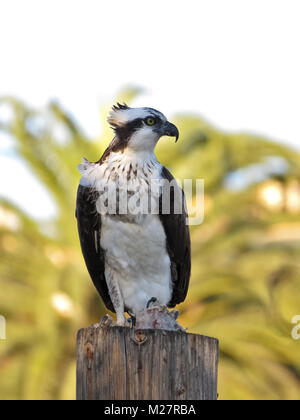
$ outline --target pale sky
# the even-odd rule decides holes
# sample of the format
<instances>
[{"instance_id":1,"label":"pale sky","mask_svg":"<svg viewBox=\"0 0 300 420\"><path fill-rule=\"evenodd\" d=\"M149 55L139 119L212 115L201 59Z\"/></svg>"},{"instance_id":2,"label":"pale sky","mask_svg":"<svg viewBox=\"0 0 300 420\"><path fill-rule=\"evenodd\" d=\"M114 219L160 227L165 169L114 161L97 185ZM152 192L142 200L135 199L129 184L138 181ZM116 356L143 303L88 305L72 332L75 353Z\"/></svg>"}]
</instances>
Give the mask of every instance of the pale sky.
<instances>
[{"instance_id":1,"label":"pale sky","mask_svg":"<svg viewBox=\"0 0 300 420\"><path fill-rule=\"evenodd\" d=\"M55 97L78 118L86 132L94 136L101 130L98 115L99 104L110 101L121 86L130 85L145 88L145 93L133 104L156 107L170 117L176 112L187 111L198 113L224 130L245 131L265 135L276 140L299 147L300 73L300 0L188 0L184 2L175 0L153 0L149 2L141 0L115 1L89 0L1 0L0 8L0 95L14 95L39 108ZM0 135L0 179L4 179L8 167L13 168L15 176L0 183L0 195L15 194L18 188L22 194L34 182L24 167L8 154L9 145ZM49 214L49 202L36 210L37 215Z\"/></svg>"}]
</instances>

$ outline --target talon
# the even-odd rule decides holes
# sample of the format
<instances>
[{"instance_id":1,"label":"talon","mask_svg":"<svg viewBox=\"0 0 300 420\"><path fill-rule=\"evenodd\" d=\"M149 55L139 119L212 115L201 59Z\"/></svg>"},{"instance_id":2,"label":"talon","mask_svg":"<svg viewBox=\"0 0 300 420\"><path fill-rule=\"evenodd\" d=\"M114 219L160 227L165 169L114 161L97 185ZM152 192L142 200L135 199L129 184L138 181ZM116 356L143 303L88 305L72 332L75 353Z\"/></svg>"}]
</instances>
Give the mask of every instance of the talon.
<instances>
[{"instance_id":1,"label":"talon","mask_svg":"<svg viewBox=\"0 0 300 420\"><path fill-rule=\"evenodd\" d=\"M130 317L132 318L128 318L127 321L128 322L130 323L133 328L136 324L136 318L133 316Z\"/></svg>"},{"instance_id":2,"label":"talon","mask_svg":"<svg viewBox=\"0 0 300 420\"><path fill-rule=\"evenodd\" d=\"M98 325L101 327L108 327L112 325L114 321L113 320L111 316L107 314L100 320L100 321Z\"/></svg>"},{"instance_id":3,"label":"talon","mask_svg":"<svg viewBox=\"0 0 300 420\"><path fill-rule=\"evenodd\" d=\"M149 309L150 305L153 303L157 302L157 298L156 297L152 297L148 302L146 306L146 309Z\"/></svg>"}]
</instances>

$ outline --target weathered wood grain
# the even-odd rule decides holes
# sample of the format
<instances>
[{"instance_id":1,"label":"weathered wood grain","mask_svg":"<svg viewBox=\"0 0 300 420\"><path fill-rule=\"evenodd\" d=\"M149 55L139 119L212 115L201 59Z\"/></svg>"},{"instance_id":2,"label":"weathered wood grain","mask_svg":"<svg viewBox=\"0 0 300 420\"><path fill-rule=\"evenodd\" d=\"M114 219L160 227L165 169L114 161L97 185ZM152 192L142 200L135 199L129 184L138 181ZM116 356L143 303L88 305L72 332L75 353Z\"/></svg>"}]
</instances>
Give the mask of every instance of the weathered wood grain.
<instances>
[{"instance_id":1,"label":"weathered wood grain","mask_svg":"<svg viewBox=\"0 0 300 420\"><path fill-rule=\"evenodd\" d=\"M217 400L218 343L216 339L198 335L174 331L152 330L139 330L123 327L101 327L83 329L78 332L77 341L77 400Z\"/></svg>"}]
</instances>

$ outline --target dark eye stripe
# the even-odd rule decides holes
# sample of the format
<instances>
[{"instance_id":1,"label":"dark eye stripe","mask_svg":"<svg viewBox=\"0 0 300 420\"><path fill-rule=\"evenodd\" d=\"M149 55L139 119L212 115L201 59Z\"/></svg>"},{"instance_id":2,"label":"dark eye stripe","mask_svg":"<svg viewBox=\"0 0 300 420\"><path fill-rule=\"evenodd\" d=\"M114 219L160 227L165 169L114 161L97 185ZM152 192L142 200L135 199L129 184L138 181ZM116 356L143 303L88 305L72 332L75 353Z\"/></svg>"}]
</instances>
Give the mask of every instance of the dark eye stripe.
<instances>
[{"instance_id":1,"label":"dark eye stripe","mask_svg":"<svg viewBox=\"0 0 300 420\"><path fill-rule=\"evenodd\" d=\"M122 126L118 126L114 129L117 135L118 135L119 141L124 147L126 146L129 139L136 130L143 127L143 124L147 124L150 127L158 126L161 121L159 117L151 115L147 115L149 116L146 118L136 118L135 120L129 121L126 125ZM154 124L149 125L146 121L149 117L150 118L154 120Z\"/></svg>"}]
</instances>

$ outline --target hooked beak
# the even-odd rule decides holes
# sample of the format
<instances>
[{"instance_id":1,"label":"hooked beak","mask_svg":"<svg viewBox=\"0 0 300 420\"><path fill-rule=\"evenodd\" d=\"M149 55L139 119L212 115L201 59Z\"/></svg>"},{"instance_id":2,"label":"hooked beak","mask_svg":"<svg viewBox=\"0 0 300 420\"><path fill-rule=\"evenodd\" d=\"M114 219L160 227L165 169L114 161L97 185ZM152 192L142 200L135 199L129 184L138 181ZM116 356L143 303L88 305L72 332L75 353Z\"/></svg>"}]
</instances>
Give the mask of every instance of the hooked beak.
<instances>
[{"instance_id":1,"label":"hooked beak","mask_svg":"<svg viewBox=\"0 0 300 420\"><path fill-rule=\"evenodd\" d=\"M177 143L179 136L179 132L176 126L173 124L169 122L166 122L163 127L163 135L169 136L172 137L176 137L175 143L176 141Z\"/></svg>"}]
</instances>

